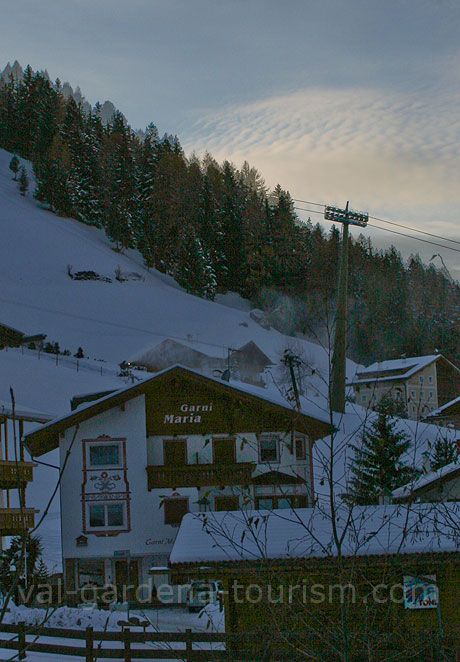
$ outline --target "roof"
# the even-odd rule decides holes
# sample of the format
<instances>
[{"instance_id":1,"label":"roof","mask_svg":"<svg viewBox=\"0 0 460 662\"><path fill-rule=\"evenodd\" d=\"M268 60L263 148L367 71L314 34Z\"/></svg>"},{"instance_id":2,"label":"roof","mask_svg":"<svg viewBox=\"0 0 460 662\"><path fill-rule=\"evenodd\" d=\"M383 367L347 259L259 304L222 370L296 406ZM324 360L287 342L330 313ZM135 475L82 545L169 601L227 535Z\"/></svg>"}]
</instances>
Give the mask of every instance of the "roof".
<instances>
[{"instance_id":1,"label":"roof","mask_svg":"<svg viewBox=\"0 0 460 662\"><path fill-rule=\"evenodd\" d=\"M435 410L432 411L424 417L424 419L435 418L439 417L440 418L446 417L452 415L452 416L460 413L460 396L453 399L443 405ZM448 410L453 409L453 412Z\"/></svg>"},{"instance_id":2,"label":"roof","mask_svg":"<svg viewBox=\"0 0 460 662\"><path fill-rule=\"evenodd\" d=\"M289 510L217 512L207 513L189 513L183 519L170 556L170 564L233 563L269 560L332 558L337 556L329 510L318 508ZM344 507L338 509L335 521L339 537L345 529L342 546L342 554L346 557L397 554L417 554L435 552L456 552L459 547L460 504L450 503L442 506L430 504L370 506L355 507L351 512Z\"/></svg>"},{"instance_id":3,"label":"roof","mask_svg":"<svg viewBox=\"0 0 460 662\"><path fill-rule=\"evenodd\" d=\"M0 417L13 418L19 420L42 423L48 422L52 420L53 416L50 414L22 406L14 408L14 413L11 403L0 400Z\"/></svg>"},{"instance_id":4,"label":"roof","mask_svg":"<svg viewBox=\"0 0 460 662\"><path fill-rule=\"evenodd\" d=\"M440 354L426 356L403 358L378 362L376 362L365 368L359 370L351 383L354 385L363 383L381 381L388 381L398 379L407 379L429 365L443 357Z\"/></svg>"},{"instance_id":5,"label":"roof","mask_svg":"<svg viewBox=\"0 0 460 662\"><path fill-rule=\"evenodd\" d=\"M307 421L321 423L322 433L315 438L331 433L333 429L329 416L318 407L303 400L302 409L298 412L294 410L292 406L281 394L271 391L269 396L264 389L240 382L230 383L200 373L184 366L175 365L155 374L151 377L135 384L121 389L97 400L81 406L73 412L29 432L24 437L24 441L33 455L41 455L59 446L59 433L133 398L148 393L151 386L159 380L178 375L203 384L207 384L221 391L244 395L250 400L255 398L292 415L294 413Z\"/></svg>"},{"instance_id":6,"label":"roof","mask_svg":"<svg viewBox=\"0 0 460 662\"><path fill-rule=\"evenodd\" d=\"M452 479L460 475L460 466L459 459L434 471L430 471L414 481L393 491L393 498L398 500L418 497L423 492L428 490L445 481L445 480Z\"/></svg>"}]
</instances>

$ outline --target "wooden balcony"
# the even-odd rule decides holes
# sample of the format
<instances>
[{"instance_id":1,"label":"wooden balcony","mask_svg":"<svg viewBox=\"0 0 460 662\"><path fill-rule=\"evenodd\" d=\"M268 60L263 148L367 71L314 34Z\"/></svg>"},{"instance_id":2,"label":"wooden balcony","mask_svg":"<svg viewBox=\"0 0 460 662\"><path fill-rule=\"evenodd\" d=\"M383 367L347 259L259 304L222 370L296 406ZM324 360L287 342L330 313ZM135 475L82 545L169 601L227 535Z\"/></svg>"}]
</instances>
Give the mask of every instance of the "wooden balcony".
<instances>
[{"instance_id":1,"label":"wooden balcony","mask_svg":"<svg viewBox=\"0 0 460 662\"><path fill-rule=\"evenodd\" d=\"M17 462L10 460L0 460L0 489L12 489L25 487L27 483L33 481L33 469L36 465L35 463L22 461Z\"/></svg>"},{"instance_id":2,"label":"wooden balcony","mask_svg":"<svg viewBox=\"0 0 460 662\"><path fill-rule=\"evenodd\" d=\"M10 536L21 535L25 529L33 528L35 520L35 513L39 512L34 509L27 508L23 509L22 514L20 508L0 508L0 536Z\"/></svg>"},{"instance_id":3,"label":"wooden balcony","mask_svg":"<svg viewBox=\"0 0 460 662\"><path fill-rule=\"evenodd\" d=\"M235 464L222 465L205 464L187 465L178 467L158 466L147 466L148 482L148 490L159 488L228 486L245 485L251 483L251 477L256 465L255 463L233 463Z\"/></svg>"}]
</instances>

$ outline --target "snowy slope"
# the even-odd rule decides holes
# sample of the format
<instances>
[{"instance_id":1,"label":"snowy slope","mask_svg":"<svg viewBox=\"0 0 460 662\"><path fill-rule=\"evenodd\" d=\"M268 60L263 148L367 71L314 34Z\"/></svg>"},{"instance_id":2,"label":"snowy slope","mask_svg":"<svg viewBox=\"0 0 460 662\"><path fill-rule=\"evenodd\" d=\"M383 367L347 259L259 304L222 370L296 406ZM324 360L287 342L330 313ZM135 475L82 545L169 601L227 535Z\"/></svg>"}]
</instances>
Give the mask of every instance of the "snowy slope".
<instances>
[{"instance_id":1,"label":"snowy slope","mask_svg":"<svg viewBox=\"0 0 460 662\"><path fill-rule=\"evenodd\" d=\"M2 238L0 245L0 321L27 333L46 333L49 340L58 341L62 349L67 348L74 353L80 345L88 356L119 363L147 347L155 345L168 337L193 342L200 351L227 356L227 347L238 347L252 340L275 361L290 340L276 331L264 329L250 318L247 310L238 310L231 300L231 307L201 299L186 293L169 277L143 267L141 256L135 251L117 254L103 232L75 221L58 217L39 207L29 191L25 198L21 196L8 168L11 155L0 149L0 231ZM297 340L307 355L314 357L317 367L327 373L327 354L313 343ZM96 281L74 281L66 273L69 264L74 271L91 270L113 279L111 283ZM114 276L118 266L124 272L136 272L146 280L119 283ZM350 361L349 378L353 376L355 366Z\"/></svg>"},{"instance_id":2,"label":"snowy slope","mask_svg":"<svg viewBox=\"0 0 460 662\"><path fill-rule=\"evenodd\" d=\"M58 341L62 350L68 349L74 354L80 345L89 359L80 361L77 373L75 359L61 357L57 366L53 356L18 350L0 351L0 401L10 402L9 387L13 387L18 407L27 407L57 416L68 412L72 395L118 388L124 385L117 376L119 363L169 338L183 341L206 354L227 358L227 347L237 348L252 340L277 364L286 346L294 347L315 367L316 373L309 391L311 399L322 406L314 391L326 389L325 379L328 374L328 353L312 342L289 338L274 330L264 329L249 317L250 306L235 295L219 296L219 303L204 300L186 293L169 277L144 267L141 256L135 251L116 253L104 233L73 220L58 217L40 207L30 192L22 197L8 167L12 155L0 149L0 322L29 334L45 333L50 341ZM45 558L50 568L59 568L60 559L59 494L39 530L45 545ZM35 479L28 489L28 504L43 511L57 479L57 469L40 464L35 471ZM75 281L67 275L68 264L73 271L92 270L113 281ZM126 273L138 272L143 278L120 283L114 278L117 268ZM53 453L40 459L55 466L58 462L57 454ZM352 379L357 365L348 362L348 378Z\"/></svg>"}]
</instances>

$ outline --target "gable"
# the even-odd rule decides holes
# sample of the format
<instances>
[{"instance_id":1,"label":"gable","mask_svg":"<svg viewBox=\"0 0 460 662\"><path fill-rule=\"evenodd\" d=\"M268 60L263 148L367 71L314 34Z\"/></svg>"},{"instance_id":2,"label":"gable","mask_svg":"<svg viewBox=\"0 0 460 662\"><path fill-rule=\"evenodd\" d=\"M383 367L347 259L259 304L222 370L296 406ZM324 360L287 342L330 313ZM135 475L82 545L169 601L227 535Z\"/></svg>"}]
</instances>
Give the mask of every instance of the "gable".
<instances>
[{"instance_id":1,"label":"gable","mask_svg":"<svg viewBox=\"0 0 460 662\"><path fill-rule=\"evenodd\" d=\"M78 410L25 435L24 440L32 455L41 455L59 446L59 434L64 431L105 411L121 407L126 402L140 395L145 395L147 432L148 436L168 434L195 434L218 433L230 434L234 432L273 430L296 430L308 434L312 440L331 434L333 428L325 416L310 415L292 409L286 404L277 403L268 399L262 389L257 394L248 392L249 386L241 384L237 386L213 378L207 377L181 366L175 366L142 382L111 394Z\"/></svg>"},{"instance_id":2,"label":"gable","mask_svg":"<svg viewBox=\"0 0 460 662\"><path fill-rule=\"evenodd\" d=\"M190 434L232 434L238 432L261 432L267 430L289 431L293 429L308 433L313 439L328 433L328 425L315 419L309 419L295 411L273 404L255 396L230 388L226 384L204 379L199 377L179 374L165 374L159 379L150 383L146 398L146 423L148 436L159 435Z\"/></svg>"}]
</instances>

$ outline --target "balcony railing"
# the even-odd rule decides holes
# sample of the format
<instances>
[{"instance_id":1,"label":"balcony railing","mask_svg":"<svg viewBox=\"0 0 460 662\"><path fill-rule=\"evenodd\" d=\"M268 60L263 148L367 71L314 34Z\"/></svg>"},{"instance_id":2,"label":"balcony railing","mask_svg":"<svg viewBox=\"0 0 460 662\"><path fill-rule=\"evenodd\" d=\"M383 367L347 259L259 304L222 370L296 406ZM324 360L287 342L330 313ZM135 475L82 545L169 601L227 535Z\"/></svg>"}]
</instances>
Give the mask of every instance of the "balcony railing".
<instances>
[{"instance_id":1,"label":"balcony railing","mask_svg":"<svg viewBox=\"0 0 460 662\"><path fill-rule=\"evenodd\" d=\"M35 516L36 510L28 508L23 509L22 511L18 508L0 508L0 536L20 535L25 529L29 529L34 527Z\"/></svg>"},{"instance_id":2,"label":"balcony railing","mask_svg":"<svg viewBox=\"0 0 460 662\"><path fill-rule=\"evenodd\" d=\"M257 465L254 463L235 463L222 466L210 464L205 464L187 465L178 467L158 466L147 466L148 490L159 488L221 486L246 485L251 482L251 475Z\"/></svg>"},{"instance_id":3,"label":"balcony railing","mask_svg":"<svg viewBox=\"0 0 460 662\"><path fill-rule=\"evenodd\" d=\"M0 460L0 489L14 489L20 487L25 487L27 483L33 481L33 469L36 463L28 462L17 462L9 460Z\"/></svg>"}]
</instances>

